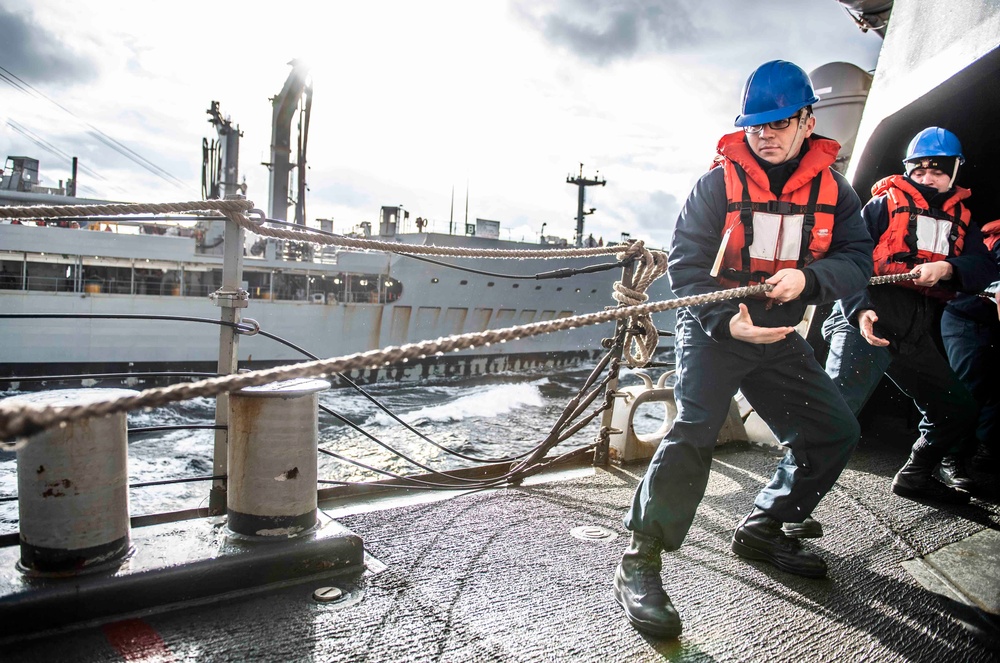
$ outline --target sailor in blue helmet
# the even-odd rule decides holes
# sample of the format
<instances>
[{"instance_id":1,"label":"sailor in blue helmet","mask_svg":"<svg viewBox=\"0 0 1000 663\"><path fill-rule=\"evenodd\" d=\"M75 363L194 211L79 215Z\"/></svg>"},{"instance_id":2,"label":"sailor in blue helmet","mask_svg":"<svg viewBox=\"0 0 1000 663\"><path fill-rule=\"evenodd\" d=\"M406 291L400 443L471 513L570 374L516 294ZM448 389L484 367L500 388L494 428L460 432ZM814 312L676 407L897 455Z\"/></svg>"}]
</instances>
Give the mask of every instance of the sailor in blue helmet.
<instances>
[{"instance_id":1,"label":"sailor in blue helmet","mask_svg":"<svg viewBox=\"0 0 1000 663\"><path fill-rule=\"evenodd\" d=\"M831 168L840 147L835 141L815 135L811 105L818 100L806 72L791 62L771 61L756 68L745 84L737 131L722 137L714 165L694 186L677 220L669 252L668 273L673 291L682 296L701 295L741 285L767 283L774 287L765 295L680 309L676 318L677 416L651 461L623 521L632 537L614 576L614 594L635 629L667 638L681 633L681 619L661 585L661 552L680 548L706 489L716 439L738 389L788 449L769 484L763 488L734 532L731 548L739 556L770 562L788 573L822 578L827 570L824 560L784 533L781 522L800 522L808 517L839 476L859 438L858 423L804 338L793 332L808 305L832 301L863 289L872 271L872 243L861 220L859 198L845 179Z\"/></svg>"},{"instance_id":2,"label":"sailor in blue helmet","mask_svg":"<svg viewBox=\"0 0 1000 663\"><path fill-rule=\"evenodd\" d=\"M959 140L950 130L931 126L914 135L906 150L903 162L905 173L887 177L872 185L873 198L865 205L862 214L874 243L874 275L916 274L915 280L870 287L838 302L822 329L830 345L825 371L834 379L853 411L858 414L885 374L913 402L921 414L918 437L908 459L892 480L891 492L903 497L947 503L966 503L978 487L964 465L964 457L973 451L977 412L975 400L950 367L936 340L944 306L959 293L979 293L997 277L997 268L965 203L972 192L954 183L964 158Z\"/></svg>"}]
</instances>

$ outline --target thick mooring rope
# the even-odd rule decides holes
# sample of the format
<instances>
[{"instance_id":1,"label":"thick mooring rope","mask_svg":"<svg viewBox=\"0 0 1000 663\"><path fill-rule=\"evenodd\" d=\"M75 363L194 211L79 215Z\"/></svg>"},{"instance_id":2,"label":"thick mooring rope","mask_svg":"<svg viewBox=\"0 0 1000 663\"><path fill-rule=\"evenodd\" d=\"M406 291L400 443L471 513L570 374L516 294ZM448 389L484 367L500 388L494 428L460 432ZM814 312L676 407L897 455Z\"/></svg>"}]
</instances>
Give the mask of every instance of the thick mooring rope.
<instances>
[{"instance_id":1,"label":"thick mooring rope","mask_svg":"<svg viewBox=\"0 0 1000 663\"><path fill-rule=\"evenodd\" d=\"M42 219L72 217L183 213L198 213L213 212L226 214L246 212L253 209L253 202L245 200L206 200L202 201L171 203L110 203L87 205L35 206L0 206L0 218L33 219Z\"/></svg>"},{"instance_id":2,"label":"thick mooring rope","mask_svg":"<svg viewBox=\"0 0 1000 663\"><path fill-rule=\"evenodd\" d=\"M677 299L611 308L603 311L501 329L458 335L338 357L216 377L194 382L149 389L127 396L105 401L90 402L84 405L54 406L23 405L16 407L6 402L0 402L0 440L11 440L36 433L56 425L64 425L87 417L104 416L146 407L156 407L201 396L209 397L250 387L303 377L322 377L352 370L369 369L402 363L414 359L545 334L690 306L696 306L727 300L749 297L770 291L774 286L766 284L737 288ZM872 278L870 284L875 285L914 279L913 273ZM0 443L0 448L15 448L25 441L14 443Z\"/></svg>"},{"instance_id":3,"label":"thick mooring rope","mask_svg":"<svg viewBox=\"0 0 1000 663\"><path fill-rule=\"evenodd\" d=\"M603 311L519 326L454 336L338 357L145 390L132 396L75 406L15 406L0 402L0 440L10 440L88 417L103 416L145 407L155 407L200 396L210 396L294 378L319 377L354 370L376 368L434 355L628 318L639 333L633 334L633 347L627 356L630 366L645 366L656 349L658 334L650 317L652 313L757 295L773 289L770 285L751 286L665 301L647 303L646 287L666 272L667 254L646 249L641 241L631 242L623 251L615 247L555 250L491 250L413 245L343 237L310 232L269 228L250 220L245 213L254 209L252 201L243 200L211 200L160 204L144 203L56 206L0 207L0 218L23 218L32 219L95 215L125 215L167 213L217 212L250 232L271 237L381 251L492 258L546 258L602 255L617 252L619 260L639 258L631 289L616 282L613 295L621 306ZM871 285L914 279L913 273L871 278ZM17 446L3 443L0 447Z\"/></svg>"},{"instance_id":4,"label":"thick mooring rope","mask_svg":"<svg viewBox=\"0 0 1000 663\"><path fill-rule=\"evenodd\" d=\"M53 426L71 422L90 416L102 416L147 407L155 407L200 396L212 396L241 389L296 378L329 376L337 373L404 363L409 360L519 339L673 309L759 294L772 289L769 284L722 291L679 299L612 308L602 311L518 326L453 336L327 359L211 378L194 382L149 389L118 399L75 406L14 406L0 401L0 439L6 440L35 433Z\"/></svg>"}]
</instances>

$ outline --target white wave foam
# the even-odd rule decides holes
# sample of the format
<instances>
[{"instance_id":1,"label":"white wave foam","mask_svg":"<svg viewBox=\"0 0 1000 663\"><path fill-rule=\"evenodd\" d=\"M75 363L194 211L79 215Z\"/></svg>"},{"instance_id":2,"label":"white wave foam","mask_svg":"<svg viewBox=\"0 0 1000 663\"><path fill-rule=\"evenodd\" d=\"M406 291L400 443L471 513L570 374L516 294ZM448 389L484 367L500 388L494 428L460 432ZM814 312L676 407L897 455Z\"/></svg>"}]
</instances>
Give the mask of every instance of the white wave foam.
<instances>
[{"instance_id":1,"label":"white wave foam","mask_svg":"<svg viewBox=\"0 0 1000 663\"><path fill-rule=\"evenodd\" d=\"M404 421L411 424L426 422L452 422L472 418L493 418L523 407L537 407L545 405L540 386L548 383L547 377L528 383L500 385L485 387L477 393L460 397L452 401L436 405L423 407L409 412L396 414ZM369 419L367 423L388 426L395 423L388 415L380 412Z\"/></svg>"}]
</instances>

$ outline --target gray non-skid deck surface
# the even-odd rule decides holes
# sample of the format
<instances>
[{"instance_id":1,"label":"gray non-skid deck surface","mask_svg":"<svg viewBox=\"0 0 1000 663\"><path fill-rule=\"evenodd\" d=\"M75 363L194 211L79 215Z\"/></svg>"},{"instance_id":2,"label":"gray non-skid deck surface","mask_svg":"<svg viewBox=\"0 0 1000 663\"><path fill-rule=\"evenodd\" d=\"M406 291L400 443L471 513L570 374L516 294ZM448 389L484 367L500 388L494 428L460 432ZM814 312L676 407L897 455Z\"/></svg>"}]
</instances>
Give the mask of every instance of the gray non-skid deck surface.
<instances>
[{"instance_id":1,"label":"gray non-skid deck surface","mask_svg":"<svg viewBox=\"0 0 1000 663\"><path fill-rule=\"evenodd\" d=\"M718 449L707 494L684 547L664 557L664 582L685 622L680 640L662 641L642 636L629 626L610 592L612 574L625 543L621 517L643 467L616 468L558 482L470 494L458 498L342 517L337 520L364 538L368 551L386 567L359 580L363 599L348 606L317 605L310 599L317 582L173 613L144 616L176 660L221 661L899 661L997 661L998 653L964 629L943 601L919 586L899 564L987 528L1000 529L1000 507L982 502L945 511L891 496L888 483L908 449L862 445L837 486L816 511L828 534L814 545L830 563L829 579L816 581L785 574L764 563L746 563L729 552L730 533L775 465L776 452L758 448ZM109 661L122 659L98 628L10 645L0 658L9 661ZM569 535L572 527L600 524L622 535L611 543L583 541Z\"/></svg>"}]
</instances>

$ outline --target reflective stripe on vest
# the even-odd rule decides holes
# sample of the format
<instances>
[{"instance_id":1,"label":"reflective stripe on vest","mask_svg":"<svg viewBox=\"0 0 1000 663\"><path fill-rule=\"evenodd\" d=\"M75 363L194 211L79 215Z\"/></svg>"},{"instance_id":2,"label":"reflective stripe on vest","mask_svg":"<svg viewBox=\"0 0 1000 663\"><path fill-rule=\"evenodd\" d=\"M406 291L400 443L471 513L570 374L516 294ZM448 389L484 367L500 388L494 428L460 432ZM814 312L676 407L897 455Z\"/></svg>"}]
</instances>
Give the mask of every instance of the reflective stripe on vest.
<instances>
[{"instance_id":1,"label":"reflective stripe on vest","mask_svg":"<svg viewBox=\"0 0 1000 663\"><path fill-rule=\"evenodd\" d=\"M726 289L763 282L782 268L801 268L826 255L831 239L839 190L830 168L839 145L827 139L819 139L819 150L813 143L789 182L798 183L797 189L783 191L779 198L760 184L767 181L766 175L753 158L748 146L731 143L722 151L728 201L726 222L723 230L724 246L720 249L722 258L717 278ZM747 168L755 168L757 172L748 178Z\"/></svg>"},{"instance_id":2,"label":"reflective stripe on vest","mask_svg":"<svg viewBox=\"0 0 1000 663\"><path fill-rule=\"evenodd\" d=\"M955 187L955 194L945 202L942 209L932 209L918 189L900 175L893 175L877 182L872 189L873 195L886 195L888 227L877 241L873 254L874 274L878 276L908 273L916 266L924 263L941 261L962 254L965 236L971 216L969 210L961 203L972 194L967 188ZM955 293L937 286L931 288L916 285L909 280L895 285L914 289L934 298L951 299Z\"/></svg>"},{"instance_id":3,"label":"reflective stripe on vest","mask_svg":"<svg viewBox=\"0 0 1000 663\"><path fill-rule=\"evenodd\" d=\"M878 182L873 189L873 193L886 195L888 227L879 239L873 253L875 275L907 273L920 264L939 261L960 255L964 247L964 241L971 214L960 201L968 197L968 190L956 187L956 194L946 201L943 209L932 209L918 190L900 176L895 175Z\"/></svg>"}]
</instances>

